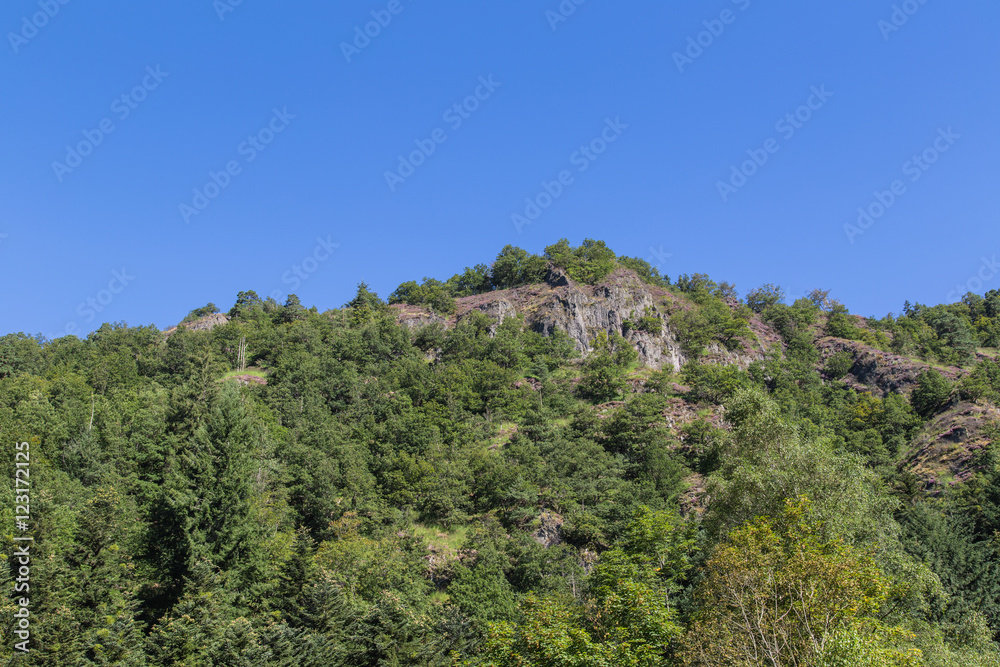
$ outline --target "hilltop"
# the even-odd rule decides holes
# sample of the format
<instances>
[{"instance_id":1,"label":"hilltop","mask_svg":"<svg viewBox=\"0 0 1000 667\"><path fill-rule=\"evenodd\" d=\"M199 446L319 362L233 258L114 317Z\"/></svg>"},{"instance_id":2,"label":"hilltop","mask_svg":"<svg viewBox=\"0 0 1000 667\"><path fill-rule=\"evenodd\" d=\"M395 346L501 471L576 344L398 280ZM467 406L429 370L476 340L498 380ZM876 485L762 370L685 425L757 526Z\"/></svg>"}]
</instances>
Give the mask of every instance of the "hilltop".
<instances>
[{"instance_id":1,"label":"hilltop","mask_svg":"<svg viewBox=\"0 0 1000 667\"><path fill-rule=\"evenodd\" d=\"M795 648L802 664L859 664L879 656L886 664L995 665L1000 617L1000 577L993 535L1000 530L999 467L996 452L1000 367L996 359L1000 292L970 295L951 305L905 304L899 316L858 317L820 288L789 305L780 287L768 284L745 291L700 273L669 278L642 260L618 256L598 240L573 247L563 239L538 256L508 245L490 265L478 264L447 280L406 281L384 300L362 283L350 303L326 312L241 291L228 312L208 303L168 330L106 324L85 339L41 341L20 334L0 337L0 431L31 446L37 547L54 579L86 583L40 590L34 605L45 618L49 664L71 664L81 647L108 640L104 619L114 619L116 650L136 663L222 662L235 652L260 656L260 664L539 664L572 644L582 664L729 664L740 643L719 628L752 632L730 613L736 597L776 576L791 588L805 581L823 596L797 602L799 614L766 621L775 632L800 632L799 619L835 610L822 653L811 642ZM788 604L776 589L750 604ZM736 591L723 588L728 576L747 582Z\"/></svg>"}]
</instances>

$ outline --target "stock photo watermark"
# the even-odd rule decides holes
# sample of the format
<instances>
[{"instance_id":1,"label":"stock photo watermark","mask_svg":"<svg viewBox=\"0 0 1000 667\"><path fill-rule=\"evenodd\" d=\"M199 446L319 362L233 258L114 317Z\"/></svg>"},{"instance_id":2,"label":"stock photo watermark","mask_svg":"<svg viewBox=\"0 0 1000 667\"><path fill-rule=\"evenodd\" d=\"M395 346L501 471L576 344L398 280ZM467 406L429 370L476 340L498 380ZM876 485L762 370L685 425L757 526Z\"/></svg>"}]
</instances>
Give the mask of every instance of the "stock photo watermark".
<instances>
[{"instance_id":1,"label":"stock photo watermark","mask_svg":"<svg viewBox=\"0 0 1000 667\"><path fill-rule=\"evenodd\" d=\"M727 202L730 196L738 192L780 149L781 145L777 138L771 137L764 141L760 148L752 148L745 151L748 158L739 165L732 165L728 181L717 181L716 186L723 202ZM829 91L823 83L819 88L812 86L810 95L804 103L778 120L773 127L779 133L784 141L788 141L812 119L814 113L822 109L834 93Z\"/></svg>"},{"instance_id":2,"label":"stock photo watermark","mask_svg":"<svg viewBox=\"0 0 1000 667\"><path fill-rule=\"evenodd\" d=\"M417 139L413 142L417 148L406 155L399 155L396 171L385 171L384 176L390 192L395 192L396 188L416 173L417 169L426 163L427 159L436 151L438 146L443 144L450 138L444 128L438 127L433 130L426 139ZM442 115L443 119L453 131L457 131L480 107L482 103L490 99L503 82L496 82L491 74L487 77L480 76L478 80L479 84L472 93L461 101L449 106Z\"/></svg>"},{"instance_id":3,"label":"stock photo watermark","mask_svg":"<svg viewBox=\"0 0 1000 667\"><path fill-rule=\"evenodd\" d=\"M665 252L662 243L657 250L651 246L649 248L650 255L648 261L658 272L666 261L672 257L672 253Z\"/></svg>"},{"instance_id":4,"label":"stock photo watermark","mask_svg":"<svg viewBox=\"0 0 1000 667\"><path fill-rule=\"evenodd\" d=\"M117 128L112 117L105 117L92 129L85 129L81 131L83 138L74 145L66 145L66 154L62 161L53 161L51 166L58 180L61 184L65 177L83 164L85 158L89 157ZM156 90L170 74L162 71L160 65L146 67L146 74L139 83L130 90L115 98L110 106L110 110L120 122L125 121L148 97L149 93Z\"/></svg>"},{"instance_id":5,"label":"stock photo watermark","mask_svg":"<svg viewBox=\"0 0 1000 667\"><path fill-rule=\"evenodd\" d=\"M29 534L31 514L30 509L30 442L20 442L15 445L14 482L14 534L12 538L15 548L9 560L11 572L17 575L14 579L13 593L23 596L11 598L15 605L13 633L20 641L14 644L15 651L26 654L30 651L31 623L30 597L25 594L30 593L31 556L31 543L34 537Z\"/></svg>"},{"instance_id":6,"label":"stock photo watermark","mask_svg":"<svg viewBox=\"0 0 1000 667\"><path fill-rule=\"evenodd\" d=\"M104 312L125 289L136 280L136 276L128 273L126 266L119 270L111 270L111 278L104 287L78 304L75 313L81 318L84 325L94 322L98 314ZM79 336L83 332L78 321L71 321L66 324L62 332L56 336L47 336L51 341L61 336L72 335Z\"/></svg>"},{"instance_id":7,"label":"stock photo watermark","mask_svg":"<svg viewBox=\"0 0 1000 667\"><path fill-rule=\"evenodd\" d=\"M269 295L277 301L282 302L318 271L322 264L326 262L340 247L339 243L332 242L330 235L325 238L317 237L315 246L312 251L282 274L281 279L283 284L288 286L289 292L285 293L278 289L273 290Z\"/></svg>"},{"instance_id":8,"label":"stock photo watermark","mask_svg":"<svg viewBox=\"0 0 1000 667\"><path fill-rule=\"evenodd\" d=\"M244 164L252 163L274 140L284 130L297 115L289 113L286 106L280 110L275 107L268 122L256 132L250 135L235 148L236 153L243 158L243 163L238 159L232 159L226 162L222 169L217 172L211 169L208 173L208 179L203 186L194 188L190 204L183 202L179 205L179 212L185 224L189 224L193 216L200 215L224 190L230 186L234 178L242 173Z\"/></svg>"},{"instance_id":9,"label":"stock photo watermark","mask_svg":"<svg viewBox=\"0 0 1000 667\"><path fill-rule=\"evenodd\" d=\"M22 17L21 29L17 32L8 32L8 39L15 54L19 53L21 47L27 44L60 12L62 6L68 5L71 0L40 0L38 4L40 10L29 16Z\"/></svg>"},{"instance_id":10,"label":"stock photo watermark","mask_svg":"<svg viewBox=\"0 0 1000 667\"><path fill-rule=\"evenodd\" d=\"M892 7L892 12L888 20L882 19L878 21L877 26L886 42L888 42L892 34L899 31L920 9L929 0L906 0L900 4L894 4Z\"/></svg>"},{"instance_id":11,"label":"stock photo watermark","mask_svg":"<svg viewBox=\"0 0 1000 667\"><path fill-rule=\"evenodd\" d=\"M966 293L980 294L986 284L1000 273L1000 261L998 263L996 253L990 258L982 257L980 265L976 273L964 282L955 286L955 289L948 293L946 298L948 303L953 303L960 300Z\"/></svg>"},{"instance_id":12,"label":"stock photo watermark","mask_svg":"<svg viewBox=\"0 0 1000 667\"><path fill-rule=\"evenodd\" d=\"M524 198L525 206L521 213L514 212L511 216L511 220L519 235L522 229L536 220L564 193L566 188L575 183L575 177L570 169L566 169L559 172L553 181L541 180L541 191L534 196ZM598 136L572 153L569 158L570 164L575 167L578 173L583 173L607 150L610 145L619 139L628 125L620 121L620 116L614 119L606 118L604 127Z\"/></svg>"},{"instance_id":13,"label":"stock photo watermark","mask_svg":"<svg viewBox=\"0 0 1000 667\"><path fill-rule=\"evenodd\" d=\"M902 179L897 179L891 182L887 190L874 190L873 200L866 205L857 209L858 217L855 224L845 223L843 228L848 240L851 244L855 244L855 237L862 235L887 213L890 208L904 195L908 192L908 187ZM904 176L908 176L911 183L917 182L940 158L946 152L950 150L962 135L954 133L950 125L947 129L939 128L938 135L931 144L920 153L913 156L902 165L901 169Z\"/></svg>"},{"instance_id":14,"label":"stock photo watermark","mask_svg":"<svg viewBox=\"0 0 1000 667\"><path fill-rule=\"evenodd\" d=\"M675 51L672 56L679 73L683 74L685 67L692 64L723 35L727 26L732 25L736 20L739 14L728 8L721 11L717 18L709 19L702 22L705 29L692 36L688 37L686 47L681 51ZM731 0L733 4L737 5L740 11L744 11L749 8L752 0Z\"/></svg>"},{"instance_id":15,"label":"stock photo watermark","mask_svg":"<svg viewBox=\"0 0 1000 667\"><path fill-rule=\"evenodd\" d=\"M238 6L242 4L244 0L213 0L213 8L215 10L220 21L224 21L227 14L234 12Z\"/></svg>"},{"instance_id":16,"label":"stock photo watermark","mask_svg":"<svg viewBox=\"0 0 1000 667\"><path fill-rule=\"evenodd\" d=\"M555 10L546 10L545 17L549 24L552 31L556 31L561 23L568 21L571 16L576 12L578 7L586 2L586 0L562 0Z\"/></svg>"},{"instance_id":17,"label":"stock photo watermark","mask_svg":"<svg viewBox=\"0 0 1000 667\"><path fill-rule=\"evenodd\" d=\"M394 18L404 11L405 6L402 0L390 0L385 9L373 10L370 13L373 19L361 25L355 25L353 38L350 43L342 41L339 46L348 64L365 49L371 45L373 40L380 36L383 30L391 24Z\"/></svg>"}]
</instances>

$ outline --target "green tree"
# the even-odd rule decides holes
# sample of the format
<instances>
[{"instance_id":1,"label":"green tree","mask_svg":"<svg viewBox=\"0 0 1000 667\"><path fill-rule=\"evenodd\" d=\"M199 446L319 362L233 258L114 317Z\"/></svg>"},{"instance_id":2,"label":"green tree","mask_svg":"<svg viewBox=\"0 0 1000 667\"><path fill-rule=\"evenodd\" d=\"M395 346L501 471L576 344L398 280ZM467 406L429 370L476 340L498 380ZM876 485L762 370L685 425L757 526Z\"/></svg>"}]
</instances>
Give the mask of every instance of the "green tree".
<instances>
[{"instance_id":1,"label":"green tree","mask_svg":"<svg viewBox=\"0 0 1000 667\"><path fill-rule=\"evenodd\" d=\"M838 664L830 654L836 652L828 646L832 642L842 649L847 643L840 633L846 630L865 643L878 638L881 627L876 618L889 596L890 584L871 558L836 539L826 539L805 499L789 502L778 519L760 518L730 534L728 540L717 548L705 567L705 578L696 591L697 611L682 646L681 656L685 665L808 665L826 654L829 664ZM889 665L917 665L916 657L878 644L875 649L890 659Z\"/></svg>"},{"instance_id":2,"label":"green tree","mask_svg":"<svg viewBox=\"0 0 1000 667\"><path fill-rule=\"evenodd\" d=\"M494 289L500 290L542 282L545 276L546 264L543 258L529 253L523 249L508 244L500 251L491 267L491 283Z\"/></svg>"},{"instance_id":3,"label":"green tree","mask_svg":"<svg viewBox=\"0 0 1000 667\"><path fill-rule=\"evenodd\" d=\"M933 369L927 369L918 376L917 383L910 396L910 402L916 412L925 419L930 417L940 409L950 397L952 392L951 384L937 371Z\"/></svg>"},{"instance_id":4,"label":"green tree","mask_svg":"<svg viewBox=\"0 0 1000 667\"><path fill-rule=\"evenodd\" d=\"M770 307L776 304L784 301L785 293L783 289L775 285L768 283L752 290L746 295L746 304L755 313L762 313Z\"/></svg>"},{"instance_id":5,"label":"green tree","mask_svg":"<svg viewBox=\"0 0 1000 667\"><path fill-rule=\"evenodd\" d=\"M638 354L633 347L618 334L613 333L609 336L602 331L593 342L594 349L583 365L583 375L580 385L580 390L583 395L598 401L606 401L623 395L626 384L626 375L631 366L638 358Z\"/></svg>"}]
</instances>

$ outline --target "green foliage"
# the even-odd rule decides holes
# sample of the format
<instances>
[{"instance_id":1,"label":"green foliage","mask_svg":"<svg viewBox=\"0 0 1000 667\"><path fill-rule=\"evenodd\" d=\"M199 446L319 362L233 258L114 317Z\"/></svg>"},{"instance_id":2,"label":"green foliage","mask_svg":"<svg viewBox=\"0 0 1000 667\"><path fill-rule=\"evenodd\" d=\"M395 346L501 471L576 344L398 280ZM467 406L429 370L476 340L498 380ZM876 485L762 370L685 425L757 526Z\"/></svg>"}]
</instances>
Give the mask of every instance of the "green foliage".
<instances>
[{"instance_id":1,"label":"green foliage","mask_svg":"<svg viewBox=\"0 0 1000 667\"><path fill-rule=\"evenodd\" d=\"M685 665L829 664L917 665L915 658L886 644L878 614L889 596L889 583L872 559L839 540L826 538L805 499L787 502L783 511L774 519L760 518L732 532L725 543L717 548L705 567L705 577L695 594L700 610L689 628L681 653ZM859 662L843 663L848 658Z\"/></svg>"},{"instance_id":2,"label":"green foliage","mask_svg":"<svg viewBox=\"0 0 1000 667\"><path fill-rule=\"evenodd\" d=\"M219 313L220 309L215 304L210 302L205 306L190 311L181 322L182 324L195 321L209 315Z\"/></svg>"},{"instance_id":3,"label":"green foliage","mask_svg":"<svg viewBox=\"0 0 1000 667\"><path fill-rule=\"evenodd\" d=\"M642 331L657 336L661 334L663 322L653 309L647 307L642 314L634 321L627 319L623 322L623 330L626 332L630 330Z\"/></svg>"},{"instance_id":4,"label":"green foliage","mask_svg":"<svg viewBox=\"0 0 1000 667\"><path fill-rule=\"evenodd\" d=\"M542 282L545 276L546 264L542 257L528 253L524 250L514 246L506 245L497 256L491 268L491 283L493 288L500 290Z\"/></svg>"},{"instance_id":5,"label":"green foliage","mask_svg":"<svg viewBox=\"0 0 1000 667\"><path fill-rule=\"evenodd\" d=\"M933 369L927 369L920 374L917 379L917 384L910 396L910 402L917 414L926 419L942 408L951 395L952 391L951 383L937 371Z\"/></svg>"},{"instance_id":6,"label":"green foliage","mask_svg":"<svg viewBox=\"0 0 1000 667\"><path fill-rule=\"evenodd\" d=\"M230 318L243 317L247 317L255 309L263 309L263 302L254 290L248 290L239 292L235 304L230 310L228 314Z\"/></svg>"},{"instance_id":7,"label":"green foliage","mask_svg":"<svg viewBox=\"0 0 1000 667\"><path fill-rule=\"evenodd\" d=\"M824 364L824 373L832 379L840 379L846 376L850 371L854 364L854 357L848 351L839 351L828 357Z\"/></svg>"},{"instance_id":8,"label":"green foliage","mask_svg":"<svg viewBox=\"0 0 1000 667\"><path fill-rule=\"evenodd\" d=\"M743 339L749 338L753 335L748 326L749 314L740 308L734 310L724 302L711 296L704 296L701 301L701 305L682 311L671 318L671 323L686 355L694 360L702 355L706 346L715 341L729 350L735 350L739 348Z\"/></svg>"},{"instance_id":9,"label":"green foliage","mask_svg":"<svg viewBox=\"0 0 1000 667\"><path fill-rule=\"evenodd\" d=\"M545 248L545 258L557 266L564 269L572 280L587 284L594 285L600 282L617 267L615 253L602 242L587 238L579 247L572 248L567 239L561 239L556 243Z\"/></svg>"},{"instance_id":10,"label":"green foliage","mask_svg":"<svg viewBox=\"0 0 1000 667\"><path fill-rule=\"evenodd\" d=\"M647 260L633 257L617 257L618 264L635 272L644 283L658 287L670 287L670 278L665 275L661 275L657 267L652 266Z\"/></svg>"},{"instance_id":11,"label":"green foliage","mask_svg":"<svg viewBox=\"0 0 1000 667\"><path fill-rule=\"evenodd\" d=\"M33 650L23 664L219 665L667 665L702 651L707 663L741 664L735 656L751 634L733 631L732 602L788 604L782 627L791 649L821 611L833 618L807 665L896 665L919 659L927 666L999 666L1000 592L996 535L1000 532L1000 447L986 419L1000 389L1000 367L986 348L972 367L971 346L991 343L1000 314L1000 291L934 307L907 304L901 317L854 319L820 290L789 305L753 291L749 299L783 341L744 368L752 308L739 304L734 286L695 273L649 291L656 306L629 314L629 337L659 333L660 317L690 357L682 372L634 369L638 352L618 334L600 336L582 363L575 338L527 309L500 322L474 307L457 322L411 330L363 282L345 307L320 314L291 294L284 303L241 291L228 322L203 331L104 324L86 338L0 337L0 428L9 443L31 442ZM446 312L455 299L542 281L551 262L582 283L599 283L624 266L655 288L669 282L644 260L616 257L602 242L587 240L577 249L562 240L540 256L509 246L489 268L481 263L444 282L405 283L390 299ZM954 389L939 373L927 372L908 397L830 381L850 368L850 354L834 354L823 364L816 340L831 321L862 348L868 344L942 364L966 364ZM967 441L934 445L947 451L955 482L931 497L914 469L916 437L939 435L925 422L955 394L981 404L969 409ZM14 604L0 599L0 658L11 661ZM263 382L242 386L231 372L245 347L248 372ZM16 503L0 504L0 522L12 526ZM0 448L1 465L14 470L14 448ZM16 499L10 475L0 478L0 493ZM721 353L703 362L689 360L709 346ZM784 502L803 495L812 499L808 510ZM718 583L728 575L741 586L727 592ZM13 587L12 570L3 571L0 584Z\"/></svg>"},{"instance_id":12,"label":"green foliage","mask_svg":"<svg viewBox=\"0 0 1000 667\"><path fill-rule=\"evenodd\" d=\"M446 284L431 278L425 278L419 286L414 280L402 283L389 297L389 304L405 303L410 305L425 306L434 311L445 314L449 314L455 311L455 302Z\"/></svg>"},{"instance_id":13,"label":"green foliage","mask_svg":"<svg viewBox=\"0 0 1000 667\"><path fill-rule=\"evenodd\" d=\"M828 313L825 330L826 335L849 340L860 340L862 336L862 331L856 326L855 318L851 316L847 308L841 304L835 304Z\"/></svg>"},{"instance_id":14,"label":"green foliage","mask_svg":"<svg viewBox=\"0 0 1000 667\"><path fill-rule=\"evenodd\" d=\"M746 295L746 304L755 313L762 313L770 307L784 301L785 295L784 290L775 285L768 283L752 290Z\"/></svg>"},{"instance_id":15,"label":"green foliage","mask_svg":"<svg viewBox=\"0 0 1000 667\"><path fill-rule=\"evenodd\" d=\"M958 392L962 400L981 401L988 401L994 404L1000 403L1000 363L996 360L985 360L976 365L972 372L962 377L959 383Z\"/></svg>"},{"instance_id":16,"label":"green foliage","mask_svg":"<svg viewBox=\"0 0 1000 667\"><path fill-rule=\"evenodd\" d=\"M613 333L609 336L602 331L593 343L593 351L583 364L583 376L579 388L580 394L598 402L611 400L617 397L622 397L626 384L626 375L639 356L634 348L618 334Z\"/></svg>"},{"instance_id":17,"label":"green foliage","mask_svg":"<svg viewBox=\"0 0 1000 667\"><path fill-rule=\"evenodd\" d=\"M693 524L687 524L676 515L642 508L628 527L625 536L616 548L605 553L587 583L587 593L580 599L557 595L528 595L522 604L523 621L517 622L506 621L490 625L485 653L486 664L502 667L528 664L555 667L567 665L628 665L638 667L654 667L663 664L672 644L683 633L668 597L688 570L695 542Z\"/></svg>"},{"instance_id":18,"label":"green foliage","mask_svg":"<svg viewBox=\"0 0 1000 667\"><path fill-rule=\"evenodd\" d=\"M747 373L733 366L714 364L703 364L696 361L692 361L685 365L682 370L681 375L683 382L692 389L691 397L696 400L701 400L716 403L723 403L729 400L737 390L750 386L750 379Z\"/></svg>"}]
</instances>

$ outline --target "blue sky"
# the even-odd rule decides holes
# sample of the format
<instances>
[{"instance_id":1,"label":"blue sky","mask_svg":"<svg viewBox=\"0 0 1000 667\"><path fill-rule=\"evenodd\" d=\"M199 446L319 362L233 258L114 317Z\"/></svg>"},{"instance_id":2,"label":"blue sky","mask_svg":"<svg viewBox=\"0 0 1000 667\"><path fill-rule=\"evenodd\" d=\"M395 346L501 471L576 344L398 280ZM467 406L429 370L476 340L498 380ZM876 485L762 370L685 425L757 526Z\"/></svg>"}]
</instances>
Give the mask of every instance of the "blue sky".
<instances>
[{"instance_id":1,"label":"blue sky","mask_svg":"<svg viewBox=\"0 0 1000 667\"><path fill-rule=\"evenodd\" d=\"M1000 250L998 206L1000 6L993 2L843 0L837 4L717 0L697 3L577 0L518 3L406 0L357 2L192 0L174 3L9 0L0 11L0 74L4 138L0 177L0 273L5 285L0 332L85 335L106 320L168 327L208 301L228 310L240 289L282 296L291 292L322 310L344 304L362 279L385 297L403 280L449 276L467 265L489 261L508 242L536 252L559 239L603 238L617 253L648 258L670 276L701 271L745 291L764 282L778 283L794 296L822 286L861 315L899 311L904 300L939 304L970 288L1000 289L1000 270L989 269ZM858 226L859 206L873 216Z\"/></svg>"}]
</instances>

